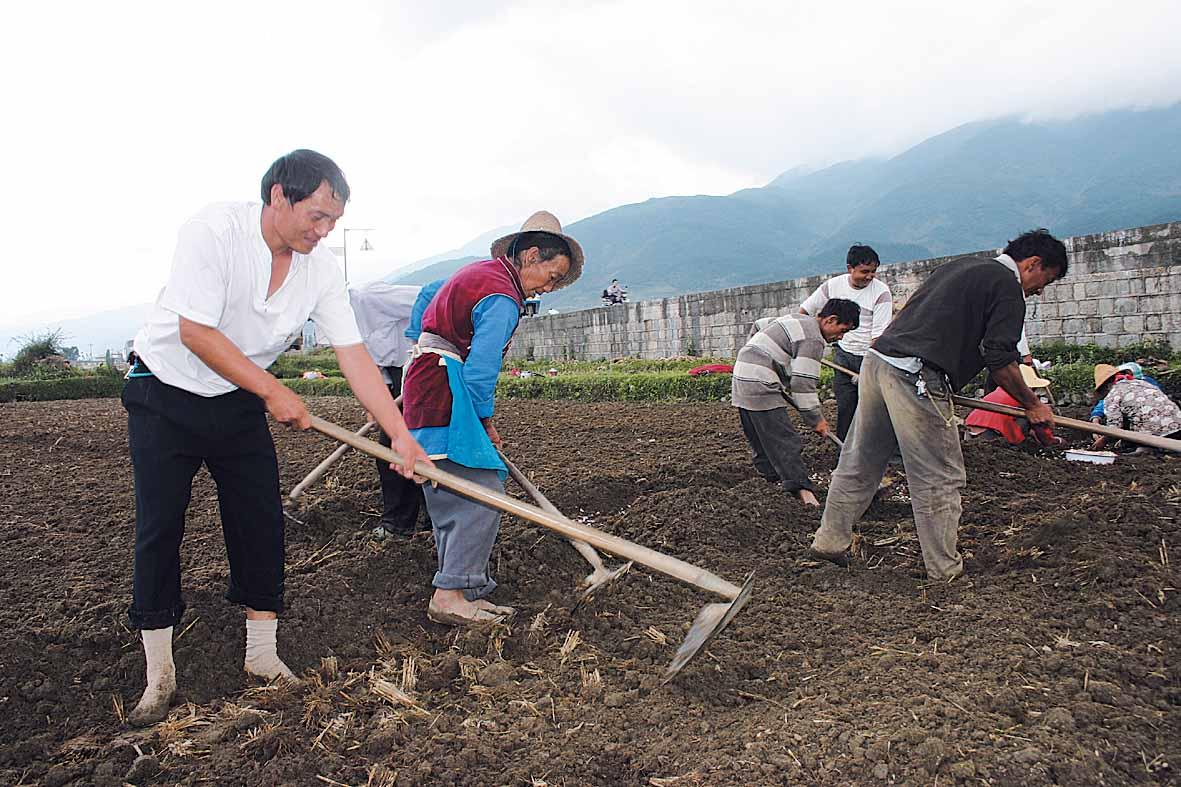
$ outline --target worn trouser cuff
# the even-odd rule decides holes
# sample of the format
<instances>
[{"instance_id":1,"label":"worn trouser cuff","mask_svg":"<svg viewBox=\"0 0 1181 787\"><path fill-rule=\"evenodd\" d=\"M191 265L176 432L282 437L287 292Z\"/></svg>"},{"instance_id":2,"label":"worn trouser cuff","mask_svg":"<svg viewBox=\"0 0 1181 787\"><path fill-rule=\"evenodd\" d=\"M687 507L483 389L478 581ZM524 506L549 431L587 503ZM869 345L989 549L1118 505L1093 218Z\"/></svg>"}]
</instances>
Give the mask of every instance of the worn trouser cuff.
<instances>
[{"instance_id":1,"label":"worn trouser cuff","mask_svg":"<svg viewBox=\"0 0 1181 787\"><path fill-rule=\"evenodd\" d=\"M283 595L267 595L255 593L250 593L232 586L225 595L226 600L231 603L245 606L257 611L265 611L279 613L284 611Z\"/></svg>"},{"instance_id":2,"label":"worn trouser cuff","mask_svg":"<svg viewBox=\"0 0 1181 787\"><path fill-rule=\"evenodd\" d=\"M128 609L128 618L133 628L141 630L149 630L162 629L178 625L186 608L186 604L182 602L170 609L145 611L137 610L133 607Z\"/></svg>"},{"instance_id":3,"label":"worn trouser cuff","mask_svg":"<svg viewBox=\"0 0 1181 787\"><path fill-rule=\"evenodd\" d=\"M497 583L485 574L445 574L441 572L436 572L432 581L433 588L464 591L465 598L470 601L485 597L490 594L497 587Z\"/></svg>"}]
</instances>

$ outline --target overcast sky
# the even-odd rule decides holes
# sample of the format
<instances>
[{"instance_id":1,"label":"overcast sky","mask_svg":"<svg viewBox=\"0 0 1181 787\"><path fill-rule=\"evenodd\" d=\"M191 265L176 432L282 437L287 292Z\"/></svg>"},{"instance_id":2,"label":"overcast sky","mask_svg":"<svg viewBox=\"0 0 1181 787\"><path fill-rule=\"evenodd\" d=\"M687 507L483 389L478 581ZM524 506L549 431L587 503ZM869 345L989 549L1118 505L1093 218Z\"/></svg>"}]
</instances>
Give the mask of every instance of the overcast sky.
<instances>
[{"instance_id":1,"label":"overcast sky","mask_svg":"<svg viewBox=\"0 0 1181 787\"><path fill-rule=\"evenodd\" d=\"M0 191L8 245L0 294L0 326L60 319L152 300L167 277L177 226L209 201L258 199L259 178L275 157L293 148L312 147L336 159L351 183L353 199L329 244L339 247L341 227L374 227L371 252L360 252L361 233L349 233L351 280L366 280L547 208L567 223L617 205L671 194L722 194L765 183L787 168L893 153L964 122L1014 113L1041 119L1119 108L1161 106L1181 100L1181 4L1174 2L836 2L495 2L488 0L353 2L53 2L7 4L0 37L7 181Z\"/></svg>"}]
</instances>

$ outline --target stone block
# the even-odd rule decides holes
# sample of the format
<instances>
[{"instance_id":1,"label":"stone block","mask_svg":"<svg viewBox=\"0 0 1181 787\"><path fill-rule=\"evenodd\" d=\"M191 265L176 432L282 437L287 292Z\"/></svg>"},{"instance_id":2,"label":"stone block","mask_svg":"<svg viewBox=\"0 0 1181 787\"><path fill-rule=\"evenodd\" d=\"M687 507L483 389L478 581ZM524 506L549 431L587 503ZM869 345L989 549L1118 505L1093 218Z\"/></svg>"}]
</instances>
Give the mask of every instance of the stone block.
<instances>
[{"instance_id":1,"label":"stone block","mask_svg":"<svg viewBox=\"0 0 1181 787\"><path fill-rule=\"evenodd\" d=\"M1145 279L1138 277L1136 277L1128 280L1129 290L1131 295L1144 295L1146 291L1145 283Z\"/></svg>"},{"instance_id":2,"label":"stone block","mask_svg":"<svg viewBox=\"0 0 1181 787\"><path fill-rule=\"evenodd\" d=\"M1099 301L1094 299L1089 300L1085 300L1077 304L1077 312L1082 315L1089 316L1094 316L1098 314Z\"/></svg>"},{"instance_id":3,"label":"stone block","mask_svg":"<svg viewBox=\"0 0 1181 787\"><path fill-rule=\"evenodd\" d=\"M1161 314L1149 314L1145 316L1145 330L1150 331L1160 331L1163 327Z\"/></svg>"},{"instance_id":4,"label":"stone block","mask_svg":"<svg viewBox=\"0 0 1181 787\"><path fill-rule=\"evenodd\" d=\"M1110 334L1114 335L1120 333L1123 329L1123 325L1122 318L1118 317L1103 317L1099 333Z\"/></svg>"},{"instance_id":5,"label":"stone block","mask_svg":"<svg viewBox=\"0 0 1181 787\"><path fill-rule=\"evenodd\" d=\"M1070 317L1079 314L1079 304L1075 301L1067 301L1057 304L1057 315L1063 317Z\"/></svg>"},{"instance_id":6,"label":"stone block","mask_svg":"<svg viewBox=\"0 0 1181 787\"><path fill-rule=\"evenodd\" d=\"M1144 315L1129 315L1122 318L1123 327L1122 328L1123 332L1127 334L1139 334L1145 330L1146 322Z\"/></svg>"},{"instance_id":7,"label":"stone block","mask_svg":"<svg viewBox=\"0 0 1181 787\"><path fill-rule=\"evenodd\" d=\"M1153 294L1161 292L1161 281L1160 277L1150 276L1143 279L1144 292L1147 294Z\"/></svg>"},{"instance_id":8,"label":"stone block","mask_svg":"<svg viewBox=\"0 0 1181 787\"><path fill-rule=\"evenodd\" d=\"M1099 316L1106 316L1114 313L1114 299L1110 298L1101 298L1096 302L1098 303L1097 312Z\"/></svg>"},{"instance_id":9,"label":"stone block","mask_svg":"<svg viewBox=\"0 0 1181 787\"><path fill-rule=\"evenodd\" d=\"M1028 314L1028 319L1045 319L1058 317L1060 304L1042 300L1036 304L1033 308L1027 310Z\"/></svg>"},{"instance_id":10,"label":"stone block","mask_svg":"<svg viewBox=\"0 0 1181 787\"><path fill-rule=\"evenodd\" d=\"M1074 336L1086 332L1087 328L1087 323L1084 319L1073 318L1064 320L1062 329L1064 333Z\"/></svg>"},{"instance_id":11,"label":"stone block","mask_svg":"<svg viewBox=\"0 0 1181 787\"><path fill-rule=\"evenodd\" d=\"M1138 303L1136 299L1129 297L1121 297L1114 300L1114 313L1118 315L1128 315L1138 313Z\"/></svg>"},{"instance_id":12,"label":"stone block","mask_svg":"<svg viewBox=\"0 0 1181 787\"><path fill-rule=\"evenodd\" d=\"M1084 299L1088 296L1086 283L1082 282L1076 282L1073 286L1073 296L1076 301Z\"/></svg>"},{"instance_id":13,"label":"stone block","mask_svg":"<svg viewBox=\"0 0 1181 787\"><path fill-rule=\"evenodd\" d=\"M1094 337L1094 343L1101 347L1107 347L1109 348L1117 346L1117 336L1112 334L1101 334Z\"/></svg>"}]
</instances>

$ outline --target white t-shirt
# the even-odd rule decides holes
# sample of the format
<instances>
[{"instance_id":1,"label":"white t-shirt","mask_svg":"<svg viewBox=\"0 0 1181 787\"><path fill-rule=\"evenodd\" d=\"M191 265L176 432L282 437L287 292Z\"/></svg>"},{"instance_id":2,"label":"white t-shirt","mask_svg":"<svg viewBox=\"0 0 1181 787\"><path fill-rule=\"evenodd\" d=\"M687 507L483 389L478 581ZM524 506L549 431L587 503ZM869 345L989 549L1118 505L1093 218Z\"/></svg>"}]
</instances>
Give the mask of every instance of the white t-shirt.
<instances>
[{"instance_id":1,"label":"white t-shirt","mask_svg":"<svg viewBox=\"0 0 1181 787\"><path fill-rule=\"evenodd\" d=\"M179 317L219 330L257 366L266 369L300 335L307 319L313 320L335 347L361 344L361 339L336 257L321 243L308 255L294 253L287 279L267 298L273 256L261 233L261 203L214 203L187 221L180 229L170 275L134 344L135 351L162 382L208 398L235 390L236 386L213 371L182 343L179 334Z\"/></svg>"},{"instance_id":2,"label":"white t-shirt","mask_svg":"<svg viewBox=\"0 0 1181 787\"><path fill-rule=\"evenodd\" d=\"M413 344L404 334L409 324L414 304L422 288L418 286L394 285L379 281L349 291L350 302L367 350L385 377L385 367L402 367L407 363Z\"/></svg>"},{"instance_id":3,"label":"white t-shirt","mask_svg":"<svg viewBox=\"0 0 1181 787\"><path fill-rule=\"evenodd\" d=\"M850 282L850 276L846 273L830 279L815 290L801 305L801 309L816 318L828 300L836 298L854 301L860 308L860 323L858 328L847 333L837 344L840 348L852 354L862 356L867 352L872 341L882 334L892 318L892 301L889 289L881 280L875 278L866 287L859 289L853 287Z\"/></svg>"}]
</instances>

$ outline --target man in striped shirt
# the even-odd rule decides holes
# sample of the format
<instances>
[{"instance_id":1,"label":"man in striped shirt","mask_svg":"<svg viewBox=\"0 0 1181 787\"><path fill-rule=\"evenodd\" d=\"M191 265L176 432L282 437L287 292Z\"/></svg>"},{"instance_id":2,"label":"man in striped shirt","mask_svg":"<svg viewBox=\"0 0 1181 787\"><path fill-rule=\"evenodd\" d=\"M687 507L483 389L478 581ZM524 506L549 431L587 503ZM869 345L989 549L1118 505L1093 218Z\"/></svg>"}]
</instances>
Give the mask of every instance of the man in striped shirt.
<instances>
[{"instance_id":1,"label":"man in striped shirt","mask_svg":"<svg viewBox=\"0 0 1181 787\"><path fill-rule=\"evenodd\" d=\"M821 410L817 387L820 371L820 361L827 343L835 342L859 325L860 307L851 301L834 297L826 303L817 316L791 315L758 320L752 328L749 338L738 354L732 377L732 404L738 408L743 431L753 450L755 469L768 481L781 483L785 491L796 496L808 506L819 505L801 455L802 439L793 427L787 411L787 403L793 403L809 427L823 437L830 430Z\"/></svg>"},{"instance_id":2,"label":"man in striped shirt","mask_svg":"<svg viewBox=\"0 0 1181 787\"><path fill-rule=\"evenodd\" d=\"M816 315L831 298L843 298L857 303L860 308L860 324L838 342L834 354L835 363L857 372L873 341L884 332L892 317L892 302L890 290L884 282L876 278L880 260L875 250L866 245L852 245L847 254L847 273L831 278L815 290L801 305L800 314ZM858 394L855 382L845 375L836 375L833 382L834 395L837 401L837 437L843 441L846 437L857 406Z\"/></svg>"}]
</instances>

